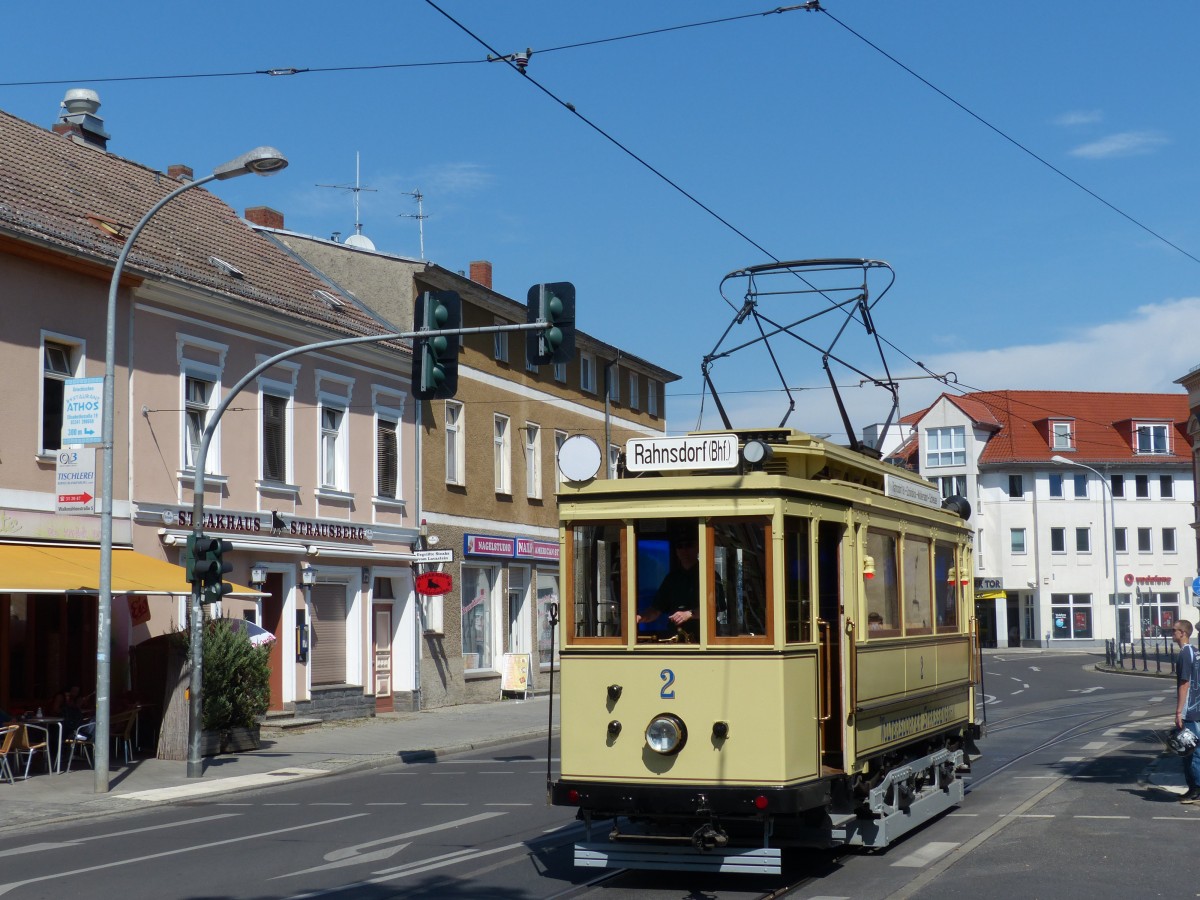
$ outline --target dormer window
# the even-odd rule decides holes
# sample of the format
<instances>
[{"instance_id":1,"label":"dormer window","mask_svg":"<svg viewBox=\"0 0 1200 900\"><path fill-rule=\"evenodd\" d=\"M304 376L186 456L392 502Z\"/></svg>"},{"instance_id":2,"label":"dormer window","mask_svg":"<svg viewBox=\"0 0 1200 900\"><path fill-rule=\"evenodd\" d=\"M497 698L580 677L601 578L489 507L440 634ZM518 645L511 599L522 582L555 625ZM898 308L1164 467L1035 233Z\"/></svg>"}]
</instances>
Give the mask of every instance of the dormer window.
<instances>
[{"instance_id":1,"label":"dormer window","mask_svg":"<svg viewBox=\"0 0 1200 900\"><path fill-rule=\"evenodd\" d=\"M1073 423L1069 421L1056 421L1051 423L1051 445L1053 450L1075 449Z\"/></svg>"},{"instance_id":2,"label":"dormer window","mask_svg":"<svg viewBox=\"0 0 1200 900\"><path fill-rule=\"evenodd\" d=\"M1160 424L1140 423L1135 426L1134 434L1135 438L1134 450L1138 454L1166 454L1170 453L1168 424Z\"/></svg>"}]
</instances>

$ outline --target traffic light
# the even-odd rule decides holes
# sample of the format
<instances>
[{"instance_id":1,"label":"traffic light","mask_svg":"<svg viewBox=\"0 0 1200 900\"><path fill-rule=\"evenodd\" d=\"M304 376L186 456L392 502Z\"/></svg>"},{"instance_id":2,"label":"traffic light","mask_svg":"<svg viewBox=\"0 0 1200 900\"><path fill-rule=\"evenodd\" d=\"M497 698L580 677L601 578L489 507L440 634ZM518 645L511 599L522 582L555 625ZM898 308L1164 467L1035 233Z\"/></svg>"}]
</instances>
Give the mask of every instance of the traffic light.
<instances>
[{"instance_id":1,"label":"traffic light","mask_svg":"<svg viewBox=\"0 0 1200 900\"><path fill-rule=\"evenodd\" d=\"M544 322L544 328L527 332L527 356L530 363L535 365L567 362L574 356L575 342L575 287L569 282L537 284L528 291L527 314L527 323Z\"/></svg>"},{"instance_id":2,"label":"traffic light","mask_svg":"<svg viewBox=\"0 0 1200 900\"><path fill-rule=\"evenodd\" d=\"M188 574L193 585L199 582L202 587L202 603L218 602L224 596L232 591L232 585L223 581L223 576L233 570L232 564L224 561L223 554L233 549L232 543L218 538L191 535L189 539L188 562Z\"/></svg>"},{"instance_id":3,"label":"traffic light","mask_svg":"<svg viewBox=\"0 0 1200 900\"><path fill-rule=\"evenodd\" d=\"M415 396L421 399L450 398L456 394L459 341L459 335L439 335L424 337L418 335L414 338L412 378ZM414 313L414 331L435 331L461 328L461 303L458 293L451 291L429 291L417 296Z\"/></svg>"}]
</instances>

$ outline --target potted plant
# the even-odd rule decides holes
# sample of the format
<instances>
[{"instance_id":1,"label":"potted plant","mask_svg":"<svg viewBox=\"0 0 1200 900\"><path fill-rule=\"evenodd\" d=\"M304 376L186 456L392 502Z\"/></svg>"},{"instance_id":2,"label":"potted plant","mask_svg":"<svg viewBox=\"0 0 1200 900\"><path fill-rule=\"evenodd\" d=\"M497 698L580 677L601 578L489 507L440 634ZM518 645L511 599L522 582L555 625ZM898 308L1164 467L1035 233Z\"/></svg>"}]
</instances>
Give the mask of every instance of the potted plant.
<instances>
[{"instance_id":1,"label":"potted plant","mask_svg":"<svg viewBox=\"0 0 1200 900\"><path fill-rule=\"evenodd\" d=\"M215 619L205 623L202 637L203 671L202 753L207 754L259 749L259 719L268 709L270 693L269 645L253 646L245 630L235 629L229 619Z\"/></svg>"}]
</instances>

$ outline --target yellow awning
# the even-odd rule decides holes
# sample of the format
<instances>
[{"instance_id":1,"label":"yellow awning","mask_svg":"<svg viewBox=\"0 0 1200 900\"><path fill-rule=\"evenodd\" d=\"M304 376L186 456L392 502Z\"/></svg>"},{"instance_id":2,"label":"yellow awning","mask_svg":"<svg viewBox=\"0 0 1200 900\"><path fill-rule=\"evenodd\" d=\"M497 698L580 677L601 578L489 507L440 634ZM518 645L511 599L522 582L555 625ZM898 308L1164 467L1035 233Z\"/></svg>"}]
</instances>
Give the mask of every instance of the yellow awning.
<instances>
[{"instance_id":1,"label":"yellow awning","mask_svg":"<svg viewBox=\"0 0 1200 900\"><path fill-rule=\"evenodd\" d=\"M974 595L976 600L983 600L1002 599L1006 597L1006 592L1002 590L990 590L988 591L976 591Z\"/></svg>"},{"instance_id":2,"label":"yellow awning","mask_svg":"<svg viewBox=\"0 0 1200 900\"><path fill-rule=\"evenodd\" d=\"M34 593L99 592L100 549L92 547L70 547L21 544L0 545L0 593ZM190 595L191 587L184 568L128 549L113 549L111 585L112 594L155 594ZM259 591L233 583L234 594L258 596Z\"/></svg>"}]
</instances>

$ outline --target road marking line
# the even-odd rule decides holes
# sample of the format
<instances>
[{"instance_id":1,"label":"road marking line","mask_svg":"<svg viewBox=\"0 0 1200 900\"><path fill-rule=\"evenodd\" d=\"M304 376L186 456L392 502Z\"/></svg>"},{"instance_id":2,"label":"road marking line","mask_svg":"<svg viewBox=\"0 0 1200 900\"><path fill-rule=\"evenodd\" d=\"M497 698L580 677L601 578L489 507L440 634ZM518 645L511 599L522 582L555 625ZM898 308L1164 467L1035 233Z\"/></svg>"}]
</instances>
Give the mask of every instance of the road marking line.
<instances>
[{"instance_id":1,"label":"road marking line","mask_svg":"<svg viewBox=\"0 0 1200 900\"><path fill-rule=\"evenodd\" d=\"M1038 775L1034 776L1013 776L1013 780L1047 780L1059 777L1055 775Z\"/></svg>"},{"instance_id":2,"label":"road marking line","mask_svg":"<svg viewBox=\"0 0 1200 900\"><path fill-rule=\"evenodd\" d=\"M468 803L462 802L427 802L420 805L427 807L464 807L468 805Z\"/></svg>"},{"instance_id":3,"label":"road marking line","mask_svg":"<svg viewBox=\"0 0 1200 900\"><path fill-rule=\"evenodd\" d=\"M894 867L902 867L923 868L959 846L958 842L930 842L913 853L891 864Z\"/></svg>"},{"instance_id":4,"label":"road marking line","mask_svg":"<svg viewBox=\"0 0 1200 900\"><path fill-rule=\"evenodd\" d=\"M14 889L25 885L129 865L138 864L151 860L233 844L243 844L247 841L313 828L323 827L368 815L364 812L341 817L229 838L160 852L147 855L102 863L74 870L62 871L4 884L0 884L0 896Z\"/></svg>"},{"instance_id":5,"label":"road marking line","mask_svg":"<svg viewBox=\"0 0 1200 900\"><path fill-rule=\"evenodd\" d=\"M368 802L366 806L404 806L408 803L401 801L381 801L377 802Z\"/></svg>"},{"instance_id":6,"label":"road marking line","mask_svg":"<svg viewBox=\"0 0 1200 900\"><path fill-rule=\"evenodd\" d=\"M1160 816L1151 817L1155 820L1200 822L1200 818L1188 816L1174 817Z\"/></svg>"},{"instance_id":7,"label":"road marking line","mask_svg":"<svg viewBox=\"0 0 1200 900\"><path fill-rule=\"evenodd\" d=\"M485 803L485 807L528 807L533 805L532 803L516 802L510 803Z\"/></svg>"},{"instance_id":8,"label":"road marking line","mask_svg":"<svg viewBox=\"0 0 1200 900\"><path fill-rule=\"evenodd\" d=\"M1080 749L1087 751L1092 751L1101 749L1107 746L1107 742L1089 742Z\"/></svg>"},{"instance_id":9,"label":"road marking line","mask_svg":"<svg viewBox=\"0 0 1200 900\"><path fill-rule=\"evenodd\" d=\"M174 822L119 831L93 834L70 841L62 842L46 842L18 847L0 851L0 857L50 850L77 847L90 841L126 836L165 829L208 822L241 816L239 813L222 813Z\"/></svg>"},{"instance_id":10,"label":"road marking line","mask_svg":"<svg viewBox=\"0 0 1200 900\"><path fill-rule=\"evenodd\" d=\"M1085 760L1085 757L1075 756L1071 756L1067 757L1064 757L1059 760L1059 762L1064 763L1068 763L1081 762Z\"/></svg>"},{"instance_id":11,"label":"road marking line","mask_svg":"<svg viewBox=\"0 0 1200 900\"><path fill-rule=\"evenodd\" d=\"M308 804L308 805L316 807L327 806L350 806L353 804L349 802L327 802L315 801Z\"/></svg>"},{"instance_id":12,"label":"road marking line","mask_svg":"<svg viewBox=\"0 0 1200 900\"><path fill-rule=\"evenodd\" d=\"M1020 814L1000 814L999 818L1054 818L1055 814L1033 814L1024 813Z\"/></svg>"},{"instance_id":13,"label":"road marking line","mask_svg":"<svg viewBox=\"0 0 1200 900\"><path fill-rule=\"evenodd\" d=\"M1136 710L1129 713L1131 718L1143 717L1147 715L1147 711L1143 710Z\"/></svg>"},{"instance_id":14,"label":"road marking line","mask_svg":"<svg viewBox=\"0 0 1200 900\"><path fill-rule=\"evenodd\" d=\"M1072 818L1079 819L1108 819L1121 820L1130 819L1131 817L1127 815L1076 815Z\"/></svg>"}]
</instances>

